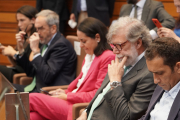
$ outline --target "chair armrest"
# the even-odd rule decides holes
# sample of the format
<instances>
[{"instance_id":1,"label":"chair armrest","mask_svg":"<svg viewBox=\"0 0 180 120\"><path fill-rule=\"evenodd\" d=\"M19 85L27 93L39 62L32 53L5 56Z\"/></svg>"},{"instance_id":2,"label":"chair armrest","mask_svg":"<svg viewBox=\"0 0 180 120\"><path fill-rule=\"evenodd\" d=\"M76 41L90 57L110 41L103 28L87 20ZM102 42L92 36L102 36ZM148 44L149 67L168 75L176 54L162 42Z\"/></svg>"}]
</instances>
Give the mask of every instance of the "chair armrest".
<instances>
[{"instance_id":1,"label":"chair armrest","mask_svg":"<svg viewBox=\"0 0 180 120\"><path fill-rule=\"evenodd\" d=\"M14 74L13 79L13 83L16 84L20 84L20 78L23 77L28 76L24 73L17 73L19 74Z\"/></svg>"},{"instance_id":2,"label":"chair armrest","mask_svg":"<svg viewBox=\"0 0 180 120\"><path fill-rule=\"evenodd\" d=\"M16 62L11 56L7 56L7 57L9 61L12 65L12 66L16 66Z\"/></svg>"},{"instance_id":3,"label":"chair armrest","mask_svg":"<svg viewBox=\"0 0 180 120\"><path fill-rule=\"evenodd\" d=\"M21 77L20 80L20 85L28 85L32 82L33 78L31 77Z\"/></svg>"},{"instance_id":4,"label":"chair armrest","mask_svg":"<svg viewBox=\"0 0 180 120\"><path fill-rule=\"evenodd\" d=\"M64 90L68 88L68 85L63 85L61 86L57 86L45 87L41 88L44 90L49 91L61 88L62 89ZM43 93L43 92L42 91L42 93Z\"/></svg>"},{"instance_id":5,"label":"chair armrest","mask_svg":"<svg viewBox=\"0 0 180 120\"><path fill-rule=\"evenodd\" d=\"M80 110L85 108L90 104L88 103L75 103L77 104L73 104L72 113L73 117L72 115L73 119L73 120L78 118L79 117L81 113L80 114Z\"/></svg>"}]
</instances>

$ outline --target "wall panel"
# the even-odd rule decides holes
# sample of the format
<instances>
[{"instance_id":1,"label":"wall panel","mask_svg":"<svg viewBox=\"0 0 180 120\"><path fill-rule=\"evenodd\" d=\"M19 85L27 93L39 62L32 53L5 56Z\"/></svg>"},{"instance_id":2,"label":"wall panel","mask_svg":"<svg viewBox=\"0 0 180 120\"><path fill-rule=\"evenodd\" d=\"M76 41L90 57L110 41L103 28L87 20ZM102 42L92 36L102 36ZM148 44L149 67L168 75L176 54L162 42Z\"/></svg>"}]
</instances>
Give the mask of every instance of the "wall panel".
<instances>
[{"instance_id":1,"label":"wall panel","mask_svg":"<svg viewBox=\"0 0 180 120\"><path fill-rule=\"evenodd\" d=\"M16 44L15 36L17 29L17 22L15 16L17 9L24 5L30 5L35 7L36 3L36 0L0 0L0 43L2 43L4 45L10 45L15 46ZM165 8L168 12L170 14L175 18L179 17L178 16L177 12L176 14L176 9L173 3L173 0L159 0L157 1L162 1L165 7ZM126 0L116 0L114 8L113 16L111 19L111 21L118 18L120 9L123 4L126 4ZM66 23L65 35L76 35L76 27L75 29L71 29ZM1 55L1 52L0 54L0 64L9 64L9 62L6 58L6 57ZM68 1L68 5L69 11L71 11L72 5L73 0L66 0Z\"/></svg>"}]
</instances>

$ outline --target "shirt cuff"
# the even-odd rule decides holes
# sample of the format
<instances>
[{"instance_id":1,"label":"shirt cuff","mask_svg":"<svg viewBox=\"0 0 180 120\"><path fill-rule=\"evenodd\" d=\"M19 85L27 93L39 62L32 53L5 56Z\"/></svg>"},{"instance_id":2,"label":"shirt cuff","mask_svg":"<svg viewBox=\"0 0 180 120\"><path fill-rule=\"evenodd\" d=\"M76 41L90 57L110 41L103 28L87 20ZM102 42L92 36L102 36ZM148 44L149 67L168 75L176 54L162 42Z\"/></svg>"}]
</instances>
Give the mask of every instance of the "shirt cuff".
<instances>
[{"instance_id":1,"label":"shirt cuff","mask_svg":"<svg viewBox=\"0 0 180 120\"><path fill-rule=\"evenodd\" d=\"M40 55L42 54L39 53L33 56L33 60Z\"/></svg>"},{"instance_id":2,"label":"shirt cuff","mask_svg":"<svg viewBox=\"0 0 180 120\"><path fill-rule=\"evenodd\" d=\"M150 30L150 34L153 40L159 37L155 31L154 30Z\"/></svg>"}]
</instances>

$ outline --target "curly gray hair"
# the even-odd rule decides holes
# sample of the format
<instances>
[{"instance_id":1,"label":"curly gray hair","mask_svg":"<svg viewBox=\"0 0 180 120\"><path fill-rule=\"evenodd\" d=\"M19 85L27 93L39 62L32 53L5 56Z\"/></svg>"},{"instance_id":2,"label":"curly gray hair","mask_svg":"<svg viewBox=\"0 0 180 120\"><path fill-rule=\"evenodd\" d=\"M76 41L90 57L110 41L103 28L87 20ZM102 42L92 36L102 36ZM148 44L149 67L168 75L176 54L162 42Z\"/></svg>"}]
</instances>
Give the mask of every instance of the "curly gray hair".
<instances>
[{"instance_id":1,"label":"curly gray hair","mask_svg":"<svg viewBox=\"0 0 180 120\"><path fill-rule=\"evenodd\" d=\"M136 42L140 37L142 40L143 45L146 49L152 41L152 39L150 35L149 30L145 25L144 22L134 18L126 17L120 17L117 21L110 26L109 30L107 35L108 43L111 43L113 35L118 35L118 33L124 31L125 36L126 34L126 39L131 42Z\"/></svg>"}]
</instances>

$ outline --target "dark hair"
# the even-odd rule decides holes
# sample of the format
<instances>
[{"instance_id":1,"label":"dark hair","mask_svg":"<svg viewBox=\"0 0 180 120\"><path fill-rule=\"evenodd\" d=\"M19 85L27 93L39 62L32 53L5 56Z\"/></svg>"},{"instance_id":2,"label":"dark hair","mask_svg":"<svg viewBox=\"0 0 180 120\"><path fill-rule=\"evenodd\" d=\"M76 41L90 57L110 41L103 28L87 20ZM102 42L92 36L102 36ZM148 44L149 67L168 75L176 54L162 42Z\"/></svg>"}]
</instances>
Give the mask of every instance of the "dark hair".
<instances>
[{"instance_id":1,"label":"dark hair","mask_svg":"<svg viewBox=\"0 0 180 120\"><path fill-rule=\"evenodd\" d=\"M168 65L171 69L173 71L174 71L174 67L176 64L176 63L180 61L180 43L176 40L174 38L164 37L163 38L159 38L153 41L151 45L147 48L145 53L145 57L147 60L151 60L155 58L156 57L162 57L164 61L164 65Z\"/></svg>"},{"instance_id":2,"label":"dark hair","mask_svg":"<svg viewBox=\"0 0 180 120\"><path fill-rule=\"evenodd\" d=\"M18 13L22 14L30 19L35 18L37 18L35 16L37 13L36 7L35 9L33 6L25 5L21 7L17 10L16 14L17 13ZM36 30L36 28L34 27L34 23L31 29L31 34L33 34Z\"/></svg>"},{"instance_id":3,"label":"dark hair","mask_svg":"<svg viewBox=\"0 0 180 120\"><path fill-rule=\"evenodd\" d=\"M110 45L107 42L106 33L107 35L108 30L106 26L100 21L97 19L90 17L87 18L78 25L77 29L82 32L87 36L91 38L95 39L95 35L98 33L100 36L100 41L94 51L94 54L97 56L101 55L104 51L109 49L110 51L111 49Z\"/></svg>"}]
</instances>

